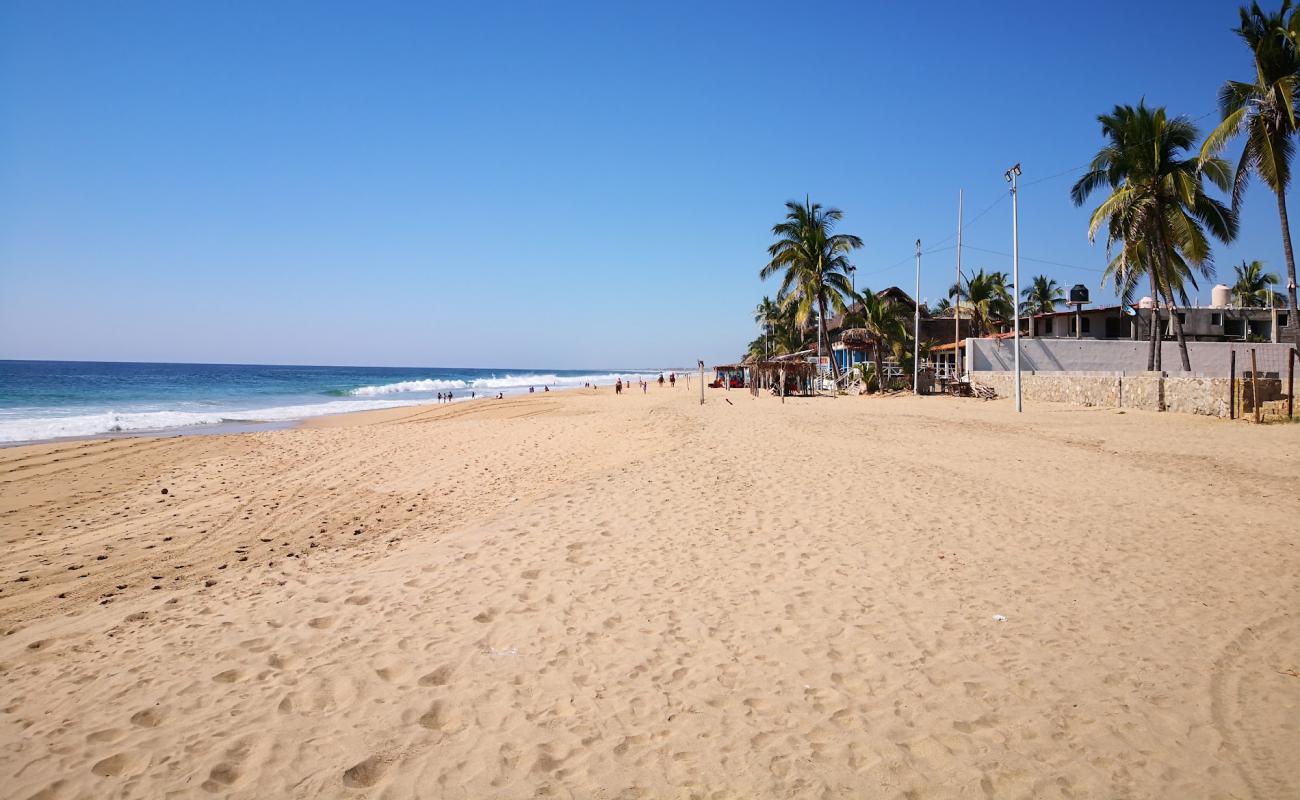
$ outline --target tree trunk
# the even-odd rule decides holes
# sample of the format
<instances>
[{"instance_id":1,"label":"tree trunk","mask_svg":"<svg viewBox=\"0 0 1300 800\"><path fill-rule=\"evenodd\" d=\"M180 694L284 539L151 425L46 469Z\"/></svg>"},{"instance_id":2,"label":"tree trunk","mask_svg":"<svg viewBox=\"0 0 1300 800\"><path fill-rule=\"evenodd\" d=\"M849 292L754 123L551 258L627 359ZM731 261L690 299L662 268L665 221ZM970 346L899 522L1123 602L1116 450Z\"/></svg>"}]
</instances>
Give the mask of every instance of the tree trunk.
<instances>
[{"instance_id":1,"label":"tree trunk","mask_svg":"<svg viewBox=\"0 0 1300 800\"><path fill-rule=\"evenodd\" d=\"M1289 224L1285 196L1285 191L1278 191L1277 196L1285 259L1286 257L1288 283L1287 287L1288 309L1288 320L1293 342L1300 343L1300 309L1297 305L1297 276L1289 228Z\"/></svg>"},{"instance_id":2,"label":"tree trunk","mask_svg":"<svg viewBox=\"0 0 1300 800\"><path fill-rule=\"evenodd\" d=\"M837 391L839 386L840 372L837 361L834 356L829 338L829 334L826 322L826 306L824 297L818 297L820 310L819 321L819 325L821 329L821 334L826 346L826 352L830 360L832 371L833 381Z\"/></svg>"},{"instance_id":3,"label":"tree trunk","mask_svg":"<svg viewBox=\"0 0 1300 800\"><path fill-rule=\"evenodd\" d=\"M1166 303L1171 315L1171 322L1179 348L1182 370L1190 373L1191 369L1187 345L1181 323L1176 310L1172 288L1172 284L1169 279L1168 256L1167 251L1161 246L1161 260L1163 268L1163 275L1166 292Z\"/></svg>"},{"instance_id":4,"label":"tree trunk","mask_svg":"<svg viewBox=\"0 0 1300 800\"><path fill-rule=\"evenodd\" d=\"M1156 278L1154 272L1150 276L1152 299L1152 306L1150 310L1149 321L1148 342L1149 346L1148 351L1147 372L1156 371L1158 361L1157 332L1159 324L1159 294L1156 288Z\"/></svg>"},{"instance_id":5,"label":"tree trunk","mask_svg":"<svg viewBox=\"0 0 1300 800\"><path fill-rule=\"evenodd\" d=\"M883 337L878 337L873 340L874 358L878 388L878 393L883 394L885 391L885 378L883 368L882 349L883 351Z\"/></svg>"}]
</instances>

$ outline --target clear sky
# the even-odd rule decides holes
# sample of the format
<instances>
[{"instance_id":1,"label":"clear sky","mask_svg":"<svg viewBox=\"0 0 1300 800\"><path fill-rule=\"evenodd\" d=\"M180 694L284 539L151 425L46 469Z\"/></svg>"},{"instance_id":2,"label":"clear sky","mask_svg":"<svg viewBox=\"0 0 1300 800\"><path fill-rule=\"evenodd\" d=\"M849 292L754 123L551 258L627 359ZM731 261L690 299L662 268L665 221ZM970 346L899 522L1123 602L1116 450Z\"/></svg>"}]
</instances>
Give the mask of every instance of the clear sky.
<instances>
[{"instance_id":1,"label":"clear sky","mask_svg":"<svg viewBox=\"0 0 1300 800\"><path fill-rule=\"evenodd\" d=\"M755 333L753 306L768 291L757 275L785 200L805 196L845 210L843 230L862 235L857 285L913 287L913 241L951 246L959 187L966 191L966 219L964 267L1011 270L1010 250L1010 209L1002 172L1022 161L1021 254L1072 266L1022 262L1022 273L1097 286L1106 253L1086 240L1087 209L1074 209L1066 193L1077 172L1033 183L1086 163L1101 144L1096 114L1141 97L1212 126L1221 81L1252 77L1249 54L1232 33L1237 6L1232 2L956 3L625 3L83 2L10 0L0 5L0 358L26 358L562 368L659 366L736 358ZM1215 251L1221 279L1243 258L1260 259L1284 277L1276 202L1257 185L1247 196L1239 241ZM923 259L922 295L933 302L954 279L954 251L946 248Z\"/></svg>"}]
</instances>

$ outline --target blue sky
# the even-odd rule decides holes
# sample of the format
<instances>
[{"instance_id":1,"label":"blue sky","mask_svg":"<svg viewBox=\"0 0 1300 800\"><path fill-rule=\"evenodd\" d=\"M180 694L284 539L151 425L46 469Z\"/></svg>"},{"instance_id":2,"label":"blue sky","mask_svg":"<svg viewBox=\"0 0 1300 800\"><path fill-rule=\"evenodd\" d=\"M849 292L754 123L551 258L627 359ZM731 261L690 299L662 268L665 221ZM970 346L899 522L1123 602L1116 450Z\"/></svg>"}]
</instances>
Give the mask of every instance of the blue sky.
<instances>
[{"instance_id":1,"label":"blue sky","mask_svg":"<svg viewBox=\"0 0 1300 800\"><path fill-rule=\"evenodd\" d=\"M1249 55L1234 37L1235 3L1093 3L1067 11L1056 4L929 4L469 3L81 3L11 0L0 9L0 358L32 358L450 366L593 367L660 366L734 358L755 333L751 309L767 291L757 275L785 200L805 196L845 210L843 230L860 235L858 285L913 287L913 240L951 246L959 187L966 199L968 246L1010 253L1010 209L1002 172L1021 161L1021 254L1073 266L1021 262L1023 272L1096 287L1106 254L1086 241L1087 209L1074 209L1066 195L1075 173L1033 183L1086 163L1101 143L1095 115L1140 97L1213 125L1216 89L1225 78L1250 78ZM1238 242L1215 250L1221 279L1244 257L1284 274L1276 202L1257 185L1248 193ZM946 248L923 259L922 295L936 300L954 280L954 251ZM1009 270L1010 258L968 248L962 265Z\"/></svg>"}]
</instances>

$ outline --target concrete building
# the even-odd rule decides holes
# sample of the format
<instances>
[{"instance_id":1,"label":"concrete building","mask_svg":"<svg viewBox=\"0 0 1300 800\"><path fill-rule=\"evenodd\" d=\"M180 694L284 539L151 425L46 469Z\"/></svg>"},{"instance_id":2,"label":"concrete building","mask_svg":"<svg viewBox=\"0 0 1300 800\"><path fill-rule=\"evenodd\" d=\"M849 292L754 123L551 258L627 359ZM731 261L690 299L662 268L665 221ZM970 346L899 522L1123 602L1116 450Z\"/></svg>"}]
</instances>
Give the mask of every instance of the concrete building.
<instances>
[{"instance_id":1,"label":"concrete building","mask_svg":"<svg viewBox=\"0 0 1300 800\"><path fill-rule=\"evenodd\" d=\"M1175 339L1168 309L1155 309L1148 297L1137 304L1129 306L1116 305L1082 309L1077 316L1074 310L1035 315L1032 321L1032 337L1050 339L1118 339L1147 340L1152 319L1158 320L1164 340ZM1176 309L1187 340L1201 342L1278 342L1280 330L1288 326L1290 311L1285 308L1254 308L1234 307L1226 304L1200 308L1185 307Z\"/></svg>"}]
</instances>

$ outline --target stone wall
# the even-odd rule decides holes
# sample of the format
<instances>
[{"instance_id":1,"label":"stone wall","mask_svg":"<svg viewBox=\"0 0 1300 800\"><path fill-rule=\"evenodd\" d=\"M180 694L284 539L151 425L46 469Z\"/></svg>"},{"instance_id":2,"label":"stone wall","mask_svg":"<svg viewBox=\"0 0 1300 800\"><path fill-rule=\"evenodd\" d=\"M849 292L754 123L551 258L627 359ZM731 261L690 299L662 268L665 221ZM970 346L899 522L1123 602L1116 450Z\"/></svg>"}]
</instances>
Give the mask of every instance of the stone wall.
<instances>
[{"instance_id":1,"label":"stone wall","mask_svg":"<svg viewBox=\"0 0 1300 800\"><path fill-rule=\"evenodd\" d=\"M1229 417L1231 381L1225 378L1167 376L1157 373L1126 374L1078 372L1052 372L1048 373L1022 373L1022 396L1027 401L1058 402L1087 406L1168 411L1223 417ZM1000 397L1011 397L1014 393L1013 373L1004 371L978 371L971 373L972 381L994 388ZM1283 380L1262 378L1259 382L1260 404L1284 398ZM1249 381L1238 380L1239 414L1253 412L1253 397Z\"/></svg>"}]
</instances>

